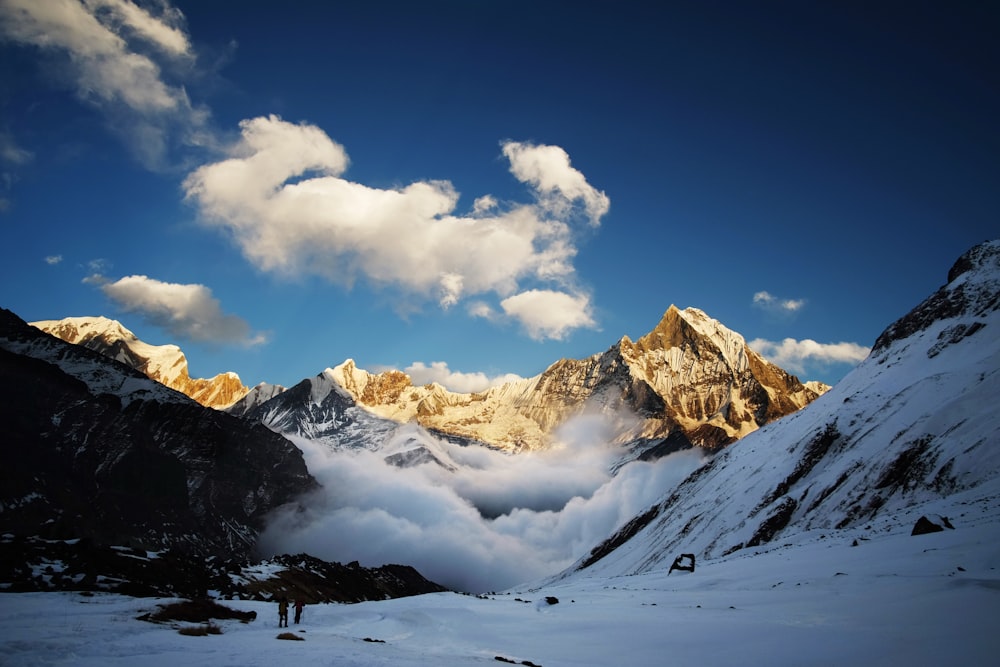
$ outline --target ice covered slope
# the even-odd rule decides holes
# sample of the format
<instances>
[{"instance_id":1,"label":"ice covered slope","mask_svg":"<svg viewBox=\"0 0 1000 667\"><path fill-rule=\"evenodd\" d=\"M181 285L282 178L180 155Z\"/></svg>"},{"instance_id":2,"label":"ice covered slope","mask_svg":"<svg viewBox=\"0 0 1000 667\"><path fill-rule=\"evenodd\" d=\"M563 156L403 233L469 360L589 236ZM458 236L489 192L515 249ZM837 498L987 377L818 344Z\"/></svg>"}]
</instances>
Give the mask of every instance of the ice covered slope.
<instances>
[{"instance_id":1,"label":"ice covered slope","mask_svg":"<svg viewBox=\"0 0 1000 667\"><path fill-rule=\"evenodd\" d=\"M115 320L102 317L72 317L63 319L33 322L32 325L67 342L78 344L101 353L136 369L159 383L181 392L207 407L220 408L228 406L243 398L250 390L242 384L238 375L232 372L222 373L210 379L189 378L187 359L177 345L150 345L138 339L135 334Z\"/></svg>"},{"instance_id":2,"label":"ice covered slope","mask_svg":"<svg viewBox=\"0 0 1000 667\"><path fill-rule=\"evenodd\" d=\"M693 553L699 558L713 558L769 543L778 544L828 531L901 528L922 507L959 518L970 504L1000 505L1000 423L996 403L1000 390L1000 240L979 245L963 255L949 272L947 283L903 318L889 326L878 339L869 357L830 391L802 410L765 426L722 451L649 510L634 519L578 563L575 569L592 574L625 574L648 571L668 565L678 553Z\"/></svg>"}]
</instances>

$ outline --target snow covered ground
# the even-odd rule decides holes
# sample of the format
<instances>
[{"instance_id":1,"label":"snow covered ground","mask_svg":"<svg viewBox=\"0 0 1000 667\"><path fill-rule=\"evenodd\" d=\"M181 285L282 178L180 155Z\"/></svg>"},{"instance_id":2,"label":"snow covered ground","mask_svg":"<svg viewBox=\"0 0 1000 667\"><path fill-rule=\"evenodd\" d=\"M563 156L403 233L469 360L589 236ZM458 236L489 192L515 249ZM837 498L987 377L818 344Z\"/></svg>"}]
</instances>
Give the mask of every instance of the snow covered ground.
<instances>
[{"instance_id":1,"label":"snow covered ground","mask_svg":"<svg viewBox=\"0 0 1000 667\"><path fill-rule=\"evenodd\" d=\"M783 543L697 564L695 573L656 571L634 576L591 578L582 574L536 589L526 588L484 597L445 593L378 602L308 606L301 625L289 628L305 641L278 641L276 604L223 600L230 607L259 612L254 622L217 621L224 634L199 637L180 635L173 626L136 620L167 600L67 593L0 594L0 665L24 667L38 665L184 667L294 664L299 667L362 665L463 665L502 664L496 657L548 667L606 665L996 665L1000 659L1000 530L1000 498L980 494L949 498L949 508L929 505L860 533L856 530L798 535L794 544ZM911 517L950 508L954 530L910 537Z\"/></svg>"}]
</instances>

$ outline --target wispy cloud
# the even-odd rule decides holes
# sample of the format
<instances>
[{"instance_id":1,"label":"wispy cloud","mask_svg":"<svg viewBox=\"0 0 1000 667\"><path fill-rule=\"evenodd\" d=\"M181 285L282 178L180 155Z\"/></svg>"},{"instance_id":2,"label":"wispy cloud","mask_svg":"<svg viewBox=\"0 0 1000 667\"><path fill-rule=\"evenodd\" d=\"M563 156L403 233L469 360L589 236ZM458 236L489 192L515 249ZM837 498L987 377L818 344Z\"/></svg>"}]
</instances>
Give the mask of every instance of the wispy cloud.
<instances>
[{"instance_id":1,"label":"wispy cloud","mask_svg":"<svg viewBox=\"0 0 1000 667\"><path fill-rule=\"evenodd\" d=\"M49 255L44 258L45 262L50 265L56 265L62 262L64 256L60 255Z\"/></svg>"},{"instance_id":2,"label":"wispy cloud","mask_svg":"<svg viewBox=\"0 0 1000 667\"><path fill-rule=\"evenodd\" d=\"M230 158L202 166L183 182L187 198L197 205L204 221L229 231L247 259L261 270L290 276L309 273L347 284L362 276L375 286L396 288L409 298L424 297L447 309L470 295L496 294L505 315L521 323L533 339L561 338L577 327L594 327L588 299L573 290L575 245L573 219L581 209L592 225L608 210L608 198L588 185L561 148L509 142L502 147L514 174L528 185L534 201L502 209L491 195L477 197L470 217L455 214L459 195L449 181L421 181L396 189L377 189L343 178L349 162L346 150L315 125L289 123L274 115L242 121L241 138L230 150ZM546 290L523 290L523 282L545 285ZM546 304L555 310L542 313Z\"/></svg>"},{"instance_id":3,"label":"wispy cloud","mask_svg":"<svg viewBox=\"0 0 1000 667\"><path fill-rule=\"evenodd\" d=\"M789 338L776 342L759 338L748 342L749 347L768 360L782 368L797 373L804 373L807 361L822 364L857 364L866 358L872 348L849 342L829 343L819 343L811 339L797 340Z\"/></svg>"},{"instance_id":4,"label":"wispy cloud","mask_svg":"<svg viewBox=\"0 0 1000 667\"><path fill-rule=\"evenodd\" d=\"M8 194L19 179L19 171L21 167L34 159L34 153L19 146L13 137L7 132L0 132L0 212L6 211L12 205Z\"/></svg>"},{"instance_id":5,"label":"wispy cloud","mask_svg":"<svg viewBox=\"0 0 1000 667\"><path fill-rule=\"evenodd\" d=\"M452 391L463 393L473 393L483 391L491 387L523 379L515 374L504 374L496 376L490 376L482 372L463 372L451 370L446 362L440 361L431 362L430 365L418 361L405 368L404 372L409 375L413 384L418 385L437 383Z\"/></svg>"},{"instance_id":6,"label":"wispy cloud","mask_svg":"<svg viewBox=\"0 0 1000 667\"><path fill-rule=\"evenodd\" d=\"M84 268L89 272L89 276L83 280L85 283L102 284L106 281L103 274L107 273L112 267L112 262L104 258L96 258L88 261L84 264Z\"/></svg>"},{"instance_id":7,"label":"wispy cloud","mask_svg":"<svg viewBox=\"0 0 1000 667\"><path fill-rule=\"evenodd\" d=\"M62 77L68 79L78 98L104 112L112 129L125 135L129 147L147 167L162 167L172 141L178 138L184 143L197 143L209 113L204 109L193 106L182 83L167 83L162 65L169 62L174 70L193 64L191 45L183 26L183 14L165 2L157 3L155 13L126 0L87 0L83 2L52 0L4 0L0 5L0 34L5 39L65 57L59 66Z\"/></svg>"},{"instance_id":8,"label":"wispy cloud","mask_svg":"<svg viewBox=\"0 0 1000 667\"><path fill-rule=\"evenodd\" d=\"M794 299L780 298L773 295L766 291L759 291L753 295L753 304L758 307L772 313L791 314L797 313L805 306L806 302L804 299Z\"/></svg>"},{"instance_id":9,"label":"wispy cloud","mask_svg":"<svg viewBox=\"0 0 1000 667\"><path fill-rule=\"evenodd\" d=\"M198 342L232 344L251 346L266 343L266 335L252 332L248 323L238 316L223 313L219 302L205 285L168 283L140 275L127 276L113 282L99 275L92 275L84 281L99 286L103 293L125 311L137 313L150 323L180 338Z\"/></svg>"}]
</instances>

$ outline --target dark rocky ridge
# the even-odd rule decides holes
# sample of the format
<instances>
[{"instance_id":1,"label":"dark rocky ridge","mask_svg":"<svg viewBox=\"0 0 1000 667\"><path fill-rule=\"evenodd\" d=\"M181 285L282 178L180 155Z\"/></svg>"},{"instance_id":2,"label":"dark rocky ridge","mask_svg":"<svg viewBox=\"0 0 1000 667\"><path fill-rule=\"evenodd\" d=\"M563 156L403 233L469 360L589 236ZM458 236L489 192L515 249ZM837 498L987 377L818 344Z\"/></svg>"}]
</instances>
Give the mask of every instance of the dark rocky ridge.
<instances>
[{"instance_id":1,"label":"dark rocky ridge","mask_svg":"<svg viewBox=\"0 0 1000 667\"><path fill-rule=\"evenodd\" d=\"M177 393L176 400L153 400L93 392L89 385L48 360L108 378L120 375L120 387L145 376L98 353L69 344L34 329L8 311L0 312L0 363L5 381L0 384L0 403L7 429L1 445L5 462L0 477L4 510L0 515L0 532L51 539L88 539L97 544L134 546L146 549L183 548L200 554L248 557L267 513L317 486L307 470L300 451L283 438L260 426L205 408ZM28 345L33 356L11 351Z\"/></svg>"},{"instance_id":2,"label":"dark rocky ridge","mask_svg":"<svg viewBox=\"0 0 1000 667\"><path fill-rule=\"evenodd\" d=\"M0 579L6 592L71 590L85 592L111 592L139 597L167 597L272 600L284 596L311 604L326 602L352 603L444 591L443 587L424 579L412 566L388 565L371 568L327 562L304 554L277 556L262 562L216 556L193 558L190 553L177 549L158 551L95 544L92 540L45 540L37 537L21 538L8 534L0 538Z\"/></svg>"},{"instance_id":3,"label":"dark rocky ridge","mask_svg":"<svg viewBox=\"0 0 1000 667\"><path fill-rule=\"evenodd\" d=\"M948 274L948 282L914 309L888 327L877 339L873 348L873 355L883 351L895 341L907 338L925 329L935 322L953 317L962 313L968 313L976 317L984 317L987 313L1000 309L1000 294L993 283L976 281L955 282L962 276L980 267L1000 265L1000 242L980 244L965 253L954 263ZM956 342L965 336L976 332L980 327L968 324L959 332L952 332Z\"/></svg>"}]
</instances>

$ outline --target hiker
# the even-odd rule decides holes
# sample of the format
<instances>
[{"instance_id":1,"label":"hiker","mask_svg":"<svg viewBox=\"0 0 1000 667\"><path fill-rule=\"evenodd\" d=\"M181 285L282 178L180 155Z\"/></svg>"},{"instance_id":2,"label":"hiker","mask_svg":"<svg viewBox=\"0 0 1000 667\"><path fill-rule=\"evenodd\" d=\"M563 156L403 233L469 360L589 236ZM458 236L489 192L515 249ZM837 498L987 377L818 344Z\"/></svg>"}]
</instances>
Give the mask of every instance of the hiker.
<instances>
[{"instance_id":1,"label":"hiker","mask_svg":"<svg viewBox=\"0 0 1000 667\"><path fill-rule=\"evenodd\" d=\"M295 610L294 623L299 625L301 617L305 604L303 600L300 598L295 600L294 607Z\"/></svg>"},{"instance_id":2,"label":"hiker","mask_svg":"<svg viewBox=\"0 0 1000 667\"><path fill-rule=\"evenodd\" d=\"M278 608L279 622L279 627L288 627L288 602L287 597L280 597Z\"/></svg>"}]
</instances>

